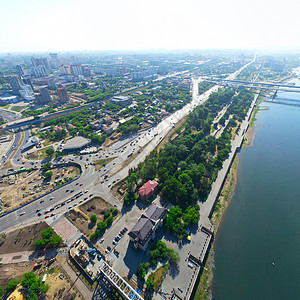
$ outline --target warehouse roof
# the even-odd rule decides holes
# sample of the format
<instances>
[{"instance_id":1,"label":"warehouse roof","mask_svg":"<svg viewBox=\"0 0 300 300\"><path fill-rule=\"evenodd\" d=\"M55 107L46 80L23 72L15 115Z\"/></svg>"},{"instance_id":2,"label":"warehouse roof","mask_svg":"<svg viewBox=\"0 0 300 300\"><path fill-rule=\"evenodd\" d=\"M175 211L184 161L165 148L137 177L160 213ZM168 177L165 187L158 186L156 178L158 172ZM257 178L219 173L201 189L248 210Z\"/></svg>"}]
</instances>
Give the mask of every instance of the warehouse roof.
<instances>
[{"instance_id":1,"label":"warehouse roof","mask_svg":"<svg viewBox=\"0 0 300 300\"><path fill-rule=\"evenodd\" d=\"M81 136L75 136L75 137L68 140L64 146L63 150L66 150L79 149L89 144L90 144L91 141L88 139Z\"/></svg>"}]
</instances>

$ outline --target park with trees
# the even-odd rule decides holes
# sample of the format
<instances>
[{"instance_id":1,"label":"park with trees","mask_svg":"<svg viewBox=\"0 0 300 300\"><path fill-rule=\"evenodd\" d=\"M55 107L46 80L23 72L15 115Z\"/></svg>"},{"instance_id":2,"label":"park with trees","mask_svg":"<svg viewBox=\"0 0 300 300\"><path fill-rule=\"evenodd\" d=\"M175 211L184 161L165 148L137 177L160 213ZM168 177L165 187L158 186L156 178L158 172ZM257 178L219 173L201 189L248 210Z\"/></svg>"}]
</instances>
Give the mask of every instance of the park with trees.
<instances>
[{"instance_id":1,"label":"park with trees","mask_svg":"<svg viewBox=\"0 0 300 300\"><path fill-rule=\"evenodd\" d=\"M138 187L149 180L157 179L159 182L159 188L164 199L175 205L174 209L170 210L169 215L165 220L166 228L172 232L180 239L187 235L186 228L192 224L197 222L199 215L199 209L197 205L197 201L205 201L211 189L211 186L230 151L232 138L239 128L239 122L244 118L249 107L253 99L253 92L245 89L239 90L228 88L211 94L209 98L203 106L196 107L189 115L182 129L177 134L175 139L170 138L169 142L162 148L154 150L147 156L144 162L139 164L136 169L130 170L127 182L128 188L124 198L124 204L129 204L135 201L136 197L133 188L139 181ZM229 105L226 116L232 116L221 136L217 138L210 134L212 130L212 122L220 110L227 105Z\"/></svg>"}]
</instances>

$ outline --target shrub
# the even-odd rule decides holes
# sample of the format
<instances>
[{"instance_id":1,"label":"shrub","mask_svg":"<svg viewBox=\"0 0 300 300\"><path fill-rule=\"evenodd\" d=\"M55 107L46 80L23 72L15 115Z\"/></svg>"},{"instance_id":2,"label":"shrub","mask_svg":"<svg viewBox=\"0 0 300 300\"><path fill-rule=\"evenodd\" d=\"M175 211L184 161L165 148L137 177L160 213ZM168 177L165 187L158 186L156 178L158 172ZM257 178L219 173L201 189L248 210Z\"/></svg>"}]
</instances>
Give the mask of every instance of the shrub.
<instances>
[{"instance_id":1,"label":"shrub","mask_svg":"<svg viewBox=\"0 0 300 300\"><path fill-rule=\"evenodd\" d=\"M95 224L97 221L97 216L95 215L91 215L90 218L91 223Z\"/></svg>"}]
</instances>

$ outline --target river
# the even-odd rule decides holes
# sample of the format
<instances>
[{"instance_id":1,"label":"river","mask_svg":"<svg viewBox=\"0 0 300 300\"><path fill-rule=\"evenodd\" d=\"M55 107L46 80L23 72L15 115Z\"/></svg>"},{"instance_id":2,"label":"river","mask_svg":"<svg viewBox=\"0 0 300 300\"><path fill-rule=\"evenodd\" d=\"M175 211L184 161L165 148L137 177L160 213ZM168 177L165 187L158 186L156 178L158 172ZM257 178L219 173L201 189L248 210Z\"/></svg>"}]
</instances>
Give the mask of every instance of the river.
<instances>
[{"instance_id":1,"label":"river","mask_svg":"<svg viewBox=\"0 0 300 300\"><path fill-rule=\"evenodd\" d=\"M253 146L242 149L239 158L239 164L238 179L234 195L225 215L217 235L215 245L215 260L213 298L218 300L271 299L300 299L300 138L300 107L262 102L261 107L267 107L268 109L260 111L257 116ZM300 105L300 93L287 93L281 92L277 97L293 99L298 99ZM300 86L300 81L295 79L291 81Z\"/></svg>"}]
</instances>

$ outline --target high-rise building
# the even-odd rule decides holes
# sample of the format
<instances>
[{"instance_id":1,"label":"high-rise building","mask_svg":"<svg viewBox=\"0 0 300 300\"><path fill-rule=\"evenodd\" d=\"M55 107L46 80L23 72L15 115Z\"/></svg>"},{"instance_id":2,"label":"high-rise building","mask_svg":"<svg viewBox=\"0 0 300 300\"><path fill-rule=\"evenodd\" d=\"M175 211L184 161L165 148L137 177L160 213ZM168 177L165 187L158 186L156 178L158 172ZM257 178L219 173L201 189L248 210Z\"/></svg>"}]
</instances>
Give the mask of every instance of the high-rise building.
<instances>
[{"instance_id":1,"label":"high-rise building","mask_svg":"<svg viewBox=\"0 0 300 300\"><path fill-rule=\"evenodd\" d=\"M48 59L46 57L44 58L37 58L33 57L31 58L31 62L33 66L34 68L35 66L35 68L41 65L43 65L46 69L47 71L51 71L51 67L50 67Z\"/></svg>"},{"instance_id":2,"label":"high-rise building","mask_svg":"<svg viewBox=\"0 0 300 300\"><path fill-rule=\"evenodd\" d=\"M33 74L37 77L44 77L48 75L48 72L45 66L44 65L40 65L36 67L33 67L32 70Z\"/></svg>"},{"instance_id":3,"label":"high-rise building","mask_svg":"<svg viewBox=\"0 0 300 300\"><path fill-rule=\"evenodd\" d=\"M43 88L42 87L39 91L39 93L36 93L35 96L37 103L41 104L43 104L41 105L46 104L52 101L51 95L50 94L48 90L49 89Z\"/></svg>"},{"instance_id":4,"label":"high-rise building","mask_svg":"<svg viewBox=\"0 0 300 300\"><path fill-rule=\"evenodd\" d=\"M70 67L72 75L74 76L83 75L83 72L82 65L71 65Z\"/></svg>"},{"instance_id":5,"label":"high-rise building","mask_svg":"<svg viewBox=\"0 0 300 300\"><path fill-rule=\"evenodd\" d=\"M21 65L17 64L19 65L16 65L16 68L19 76L24 76L24 71Z\"/></svg>"},{"instance_id":6,"label":"high-rise building","mask_svg":"<svg viewBox=\"0 0 300 300\"><path fill-rule=\"evenodd\" d=\"M59 65L59 70L61 74L62 75L69 75L71 74L70 67L66 65L61 65L60 67Z\"/></svg>"},{"instance_id":7,"label":"high-rise building","mask_svg":"<svg viewBox=\"0 0 300 300\"><path fill-rule=\"evenodd\" d=\"M57 69L59 63L58 54L59 53L50 53L50 59L49 61L51 68Z\"/></svg>"},{"instance_id":8,"label":"high-rise building","mask_svg":"<svg viewBox=\"0 0 300 300\"><path fill-rule=\"evenodd\" d=\"M23 98L28 101L34 100L35 98L33 90L31 86L26 84L24 85L23 85L21 90L19 91L22 98Z\"/></svg>"},{"instance_id":9,"label":"high-rise building","mask_svg":"<svg viewBox=\"0 0 300 300\"><path fill-rule=\"evenodd\" d=\"M20 77L16 75L11 75L7 77L8 81L10 85L14 92L15 91L19 91L21 88L23 84L23 83Z\"/></svg>"},{"instance_id":10,"label":"high-rise building","mask_svg":"<svg viewBox=\"0 0 300 300\"><path fill-rule=\"evenodd\" d=\"M92 75L92 70L89 68L85 66L82 66L82 72L85 77L91 77Z\"/></svg>"},{"instance_id":11,"label":"high-rise building","mask_svg":"<svg viewBox=\"0 0 300 300\"><path fill-rule=\"evenodd\" d=\"M31 77L28 77L24 76L22 80L24 83L24 84L29 85L31 86L32 90L34 90L33 85L31 79Z\"/></svg>"},{"instance_id":12,"label":"high-rise building","mask_svg":"<svg viewBox=\"0 0 300 300\"><path fill-rule=\"evenodd\" d=\"M50 59L54 61L54 60L58 60L58 53L50 53Z\"/></svg>"},{"instance_id":13,"label":"high-rise building","mask_svg":"<svg viewBox=\"0 0 300 300\"><path fill-rule=\"evenodd\" d=\"M57 93L59 98L59 102L64 103L68 102L69 101L69 97L66 89L63 85L58 85L57 89Z\"/></svg>"}]
</instances>

